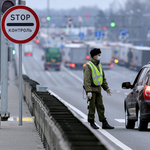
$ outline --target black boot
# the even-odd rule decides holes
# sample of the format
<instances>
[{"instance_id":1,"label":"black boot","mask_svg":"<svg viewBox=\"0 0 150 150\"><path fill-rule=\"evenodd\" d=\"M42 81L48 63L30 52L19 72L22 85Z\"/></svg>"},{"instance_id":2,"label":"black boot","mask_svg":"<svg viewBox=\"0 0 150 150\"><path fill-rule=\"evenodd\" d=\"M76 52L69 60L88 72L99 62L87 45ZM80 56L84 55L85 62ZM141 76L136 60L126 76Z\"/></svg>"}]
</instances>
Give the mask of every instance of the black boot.
<instances>
[{"instance_id":1,"label":"black boot","mask_svg":"<svg viewBox=\"0 0 150 150\"><path fill-rule=\"evenodd\" d=\"M114 129L114 127L110 126L106 120L105 119L102 123L102 129Z\"/></svg>"},{"instance_id":2,"label":"black boot","mask_svg":"<svg viewBox=\"0 0 150 150\"><path fill-rule=\"evenodd\" d=\"M99 129L99 127L95 125L97 124L94 123L94 120L89 120L90 124L93 129Z\"/></svg>"}]
</instances>

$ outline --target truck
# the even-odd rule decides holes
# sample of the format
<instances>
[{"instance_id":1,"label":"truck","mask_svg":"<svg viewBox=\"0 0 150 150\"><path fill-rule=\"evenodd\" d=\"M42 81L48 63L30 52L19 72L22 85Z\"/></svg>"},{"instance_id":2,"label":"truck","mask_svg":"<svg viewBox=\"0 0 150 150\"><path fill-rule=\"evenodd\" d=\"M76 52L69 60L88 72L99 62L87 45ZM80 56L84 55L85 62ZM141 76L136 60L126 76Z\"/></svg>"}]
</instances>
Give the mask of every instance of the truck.
<instances>
[{"instance_id":1,"label":"truck","mask_svg":"<svg viewBox=\"0 0 150 150\"><path fill-rule=\"evenodd\" d=\"M26 44L25 43L23 47L24 51L24 55L27 56L33 56L33 44L29 43Z\"/></svg>"},{"instance_id":2,"label":"truck","mask_svg":"<svg viewBox=\"0 0 150 150\"><path fill-rule=\"evenodd\" d=\"M79 69L83 68L84 65L87 61L87 46L85 44L81 43L67 43L69 44L65 44L64 47L63 54L63 58L64 66L71 69Z\"/></svg>"},{"instance_id":3,"label":"truck","mask_svg":"<svg viewBox=\"0 0 150 150\"><path fill-rule=\"evenodd\" d=\"M51 69L55 69L55 70L59 71L61 67L61 53L59 48L51 47L45 47L44 50L45 54L43 58L44 60L44 66L45 70Z\"/></svg>"},{"instance_id":4,"label":"truck","mask_svg":"<svg viewBox=\"0 0 150 150\"><path fill-rule=\"evenodd\" d=\"M103 68L108 69L112 67L113 67L112 61L113 61L112 55L113 51L112 52L112 47L105 45L104 45L101 43L97 43L94 41L88 41L86 42L85 42L88 47L88 56L90 56L90 53L91 49L96 48L100 48L101 52L102 52L101 55L102 56L101 61L100 61L103 67Z\"/></svg>"},{"instance_id":5,"label":"truck","mask_svg":"<svg viewBox=\"0 0 150 150\"><path fill-rule=\"evenodd\" d=\"M133 46L131 51L132 53L132 62L130 63L130 67L131 69L139 71L142 67L143 66L150 62L150 47L142 46L143 47L139 46Z\"/></svg>"}]
</instances>

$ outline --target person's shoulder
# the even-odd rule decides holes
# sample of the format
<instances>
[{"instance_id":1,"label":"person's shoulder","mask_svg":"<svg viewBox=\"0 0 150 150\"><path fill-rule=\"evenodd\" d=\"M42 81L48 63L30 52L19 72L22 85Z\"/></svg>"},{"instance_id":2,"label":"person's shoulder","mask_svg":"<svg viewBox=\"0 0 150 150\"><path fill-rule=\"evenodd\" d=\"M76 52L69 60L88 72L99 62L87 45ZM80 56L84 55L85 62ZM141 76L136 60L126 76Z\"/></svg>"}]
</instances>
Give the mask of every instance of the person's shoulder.
<instances>
[{"instance_id":1,"label":"person's shoulder","mask_svg":"<svg viewBox=\"0 0 150 150\"><path fill-rule=\"evenodd\" d=\"M86 69L90 69L90 67L88 63L85 63L87 64L83 67L84 71Z\"/></svg>"}]
</instances>

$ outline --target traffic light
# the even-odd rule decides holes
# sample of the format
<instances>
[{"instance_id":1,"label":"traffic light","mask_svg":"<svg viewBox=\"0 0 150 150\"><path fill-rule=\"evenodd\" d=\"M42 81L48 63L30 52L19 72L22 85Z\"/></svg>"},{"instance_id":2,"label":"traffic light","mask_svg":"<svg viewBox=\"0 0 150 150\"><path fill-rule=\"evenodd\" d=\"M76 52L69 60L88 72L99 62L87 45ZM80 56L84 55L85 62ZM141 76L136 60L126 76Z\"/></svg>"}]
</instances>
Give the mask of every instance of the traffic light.
<instances>
[{"instance_id":1,"label":"traffic light","mask_svg":"<svg viewBox=\"0 0 150 150\"><path fill-rule=\"evenodd\" d=\"M2 16L4 12L5 13L6 10L15 5L16 5L16 0L0 0L0 4L1 8L0 13Z\"/></svg>"},{"instance_id":2,"label":"traffic light","mask_svg":"<svg viewBox=\"0 0 150 150\"><path fill-rule=\"evenodd\" d=\"M47 20L47 21L51 21L49 20L51 19L48 15Z\"/></svg>"},{"instance_id":3,"label":"traffic light","mask_svg":"<svg viewBox=\"0 0 150 150\"><path fill-rule=\"evenodd\" d=\"M12 53L14 56L16 52L13 48Z\"/></svg>"},{"instance_id":4,"label":"traffic light","mask_svg":"<svg viewBox=\"0 0 150 150\"><path fill-rule=\"evenodd\" d=\"M110 26L111 24L111 27L115 27L115 22L111 22Z\"/></svg>"}]
</instances>

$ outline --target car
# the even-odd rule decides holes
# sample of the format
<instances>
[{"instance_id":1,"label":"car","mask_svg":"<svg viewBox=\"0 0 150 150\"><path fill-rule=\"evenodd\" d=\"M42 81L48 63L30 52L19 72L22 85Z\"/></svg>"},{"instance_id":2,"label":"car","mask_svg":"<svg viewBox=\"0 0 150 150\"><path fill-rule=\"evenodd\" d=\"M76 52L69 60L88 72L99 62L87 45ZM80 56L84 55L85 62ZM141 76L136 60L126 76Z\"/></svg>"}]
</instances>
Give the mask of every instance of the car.
<instances>
[{"instance_id":1,"label":"car","mask_svg":"<svg viewBox=\"0 0 150 150\"><path fill-rule=\"evenodd\" d=\"M143 131L147 130L148 126L148 124L150 121L150 63L146 64L148 65L143 66L139 72L138 73L132 85L130 82L123 82L122 84L122 88L125 89L131 89L130 93L127 96L124 101L125 119L125 125L127 129L134 129L135 125L136 120L137 121L138 129L139 131Z\"/></svg>"}]
</instances>

